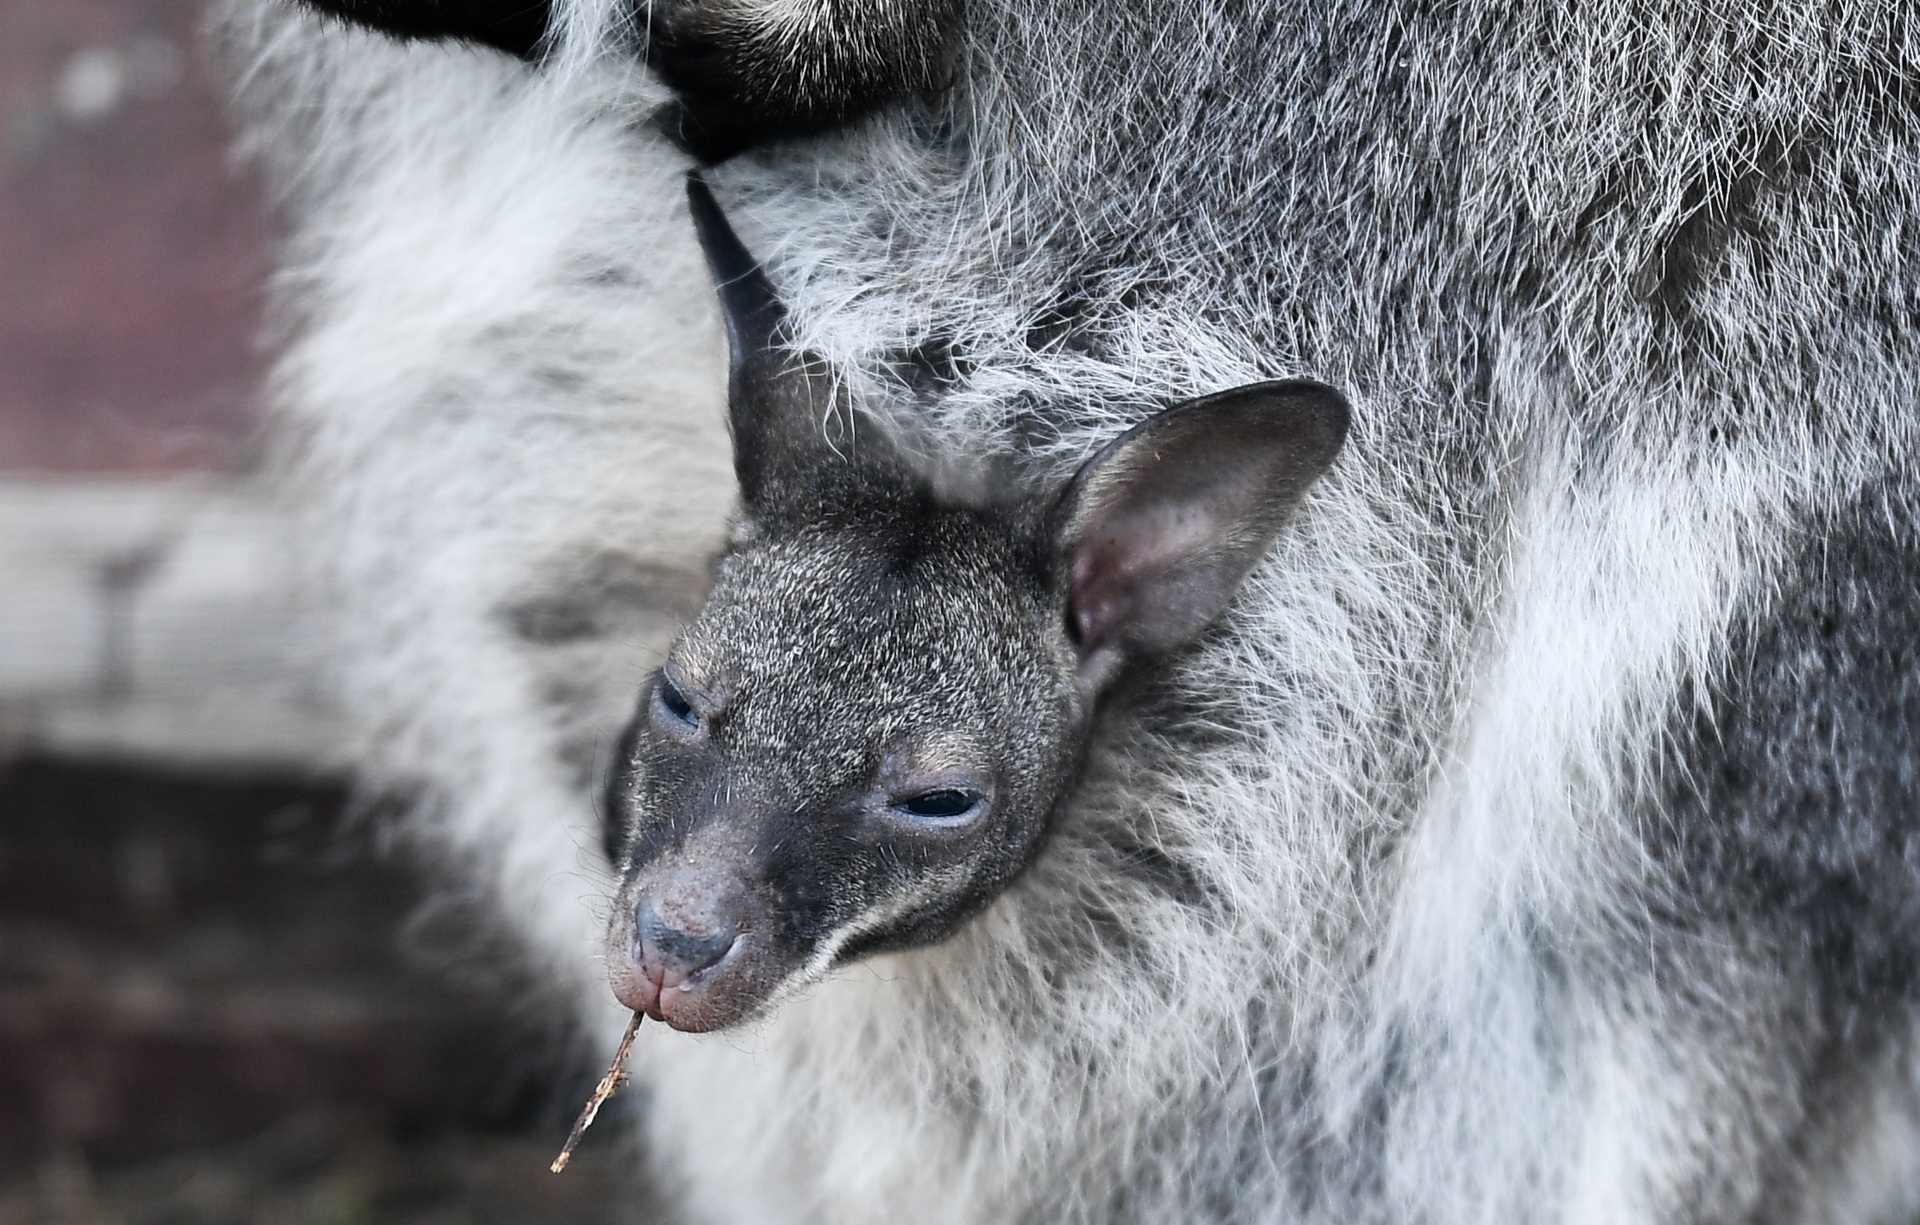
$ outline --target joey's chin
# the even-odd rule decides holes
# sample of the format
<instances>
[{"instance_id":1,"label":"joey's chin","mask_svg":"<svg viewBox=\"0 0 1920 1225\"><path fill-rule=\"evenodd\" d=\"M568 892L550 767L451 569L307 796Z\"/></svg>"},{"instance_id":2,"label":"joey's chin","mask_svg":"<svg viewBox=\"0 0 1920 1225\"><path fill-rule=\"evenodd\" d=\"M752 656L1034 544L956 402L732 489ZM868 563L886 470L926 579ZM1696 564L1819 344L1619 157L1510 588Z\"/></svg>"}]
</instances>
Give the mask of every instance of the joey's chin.
<instances>
[{"instance_id":1,"label":"joey's chin","mask_svg":"<svg viewBox=\"0 0 1920 1225\"><path fill-rule=\"evenodd\" d=\"M621 1005L682 1032L701 1033L723 1029L746 1021L763 1009L783 981L796 969L743 934L720 961L683 978L632 955L624 938L616 937L609 958L609 984Z\"/></svg>"}]
</instances>

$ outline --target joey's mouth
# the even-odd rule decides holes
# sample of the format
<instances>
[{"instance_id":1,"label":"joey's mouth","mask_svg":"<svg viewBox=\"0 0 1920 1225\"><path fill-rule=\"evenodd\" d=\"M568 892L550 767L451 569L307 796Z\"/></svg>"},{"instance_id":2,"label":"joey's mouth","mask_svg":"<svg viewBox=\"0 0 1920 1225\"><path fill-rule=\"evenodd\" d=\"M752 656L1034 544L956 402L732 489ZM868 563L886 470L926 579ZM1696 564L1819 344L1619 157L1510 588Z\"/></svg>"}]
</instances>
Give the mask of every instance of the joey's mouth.
<instances>
[{"instance_id":1,"label":"joey's mouth","mask_svg":"<svg viewBox=\"0 0 1920 1225\"><path fill-rule=\"evenodd\" d=\"M623 1006L684 1032L708 1032L737 1024L758 1012L801 965L762 944L750 930L738 933L717 960L697 968L663 957L638 936L634 924L621 922L609 936L609 984Z\"/></svg>"}]
</instances>

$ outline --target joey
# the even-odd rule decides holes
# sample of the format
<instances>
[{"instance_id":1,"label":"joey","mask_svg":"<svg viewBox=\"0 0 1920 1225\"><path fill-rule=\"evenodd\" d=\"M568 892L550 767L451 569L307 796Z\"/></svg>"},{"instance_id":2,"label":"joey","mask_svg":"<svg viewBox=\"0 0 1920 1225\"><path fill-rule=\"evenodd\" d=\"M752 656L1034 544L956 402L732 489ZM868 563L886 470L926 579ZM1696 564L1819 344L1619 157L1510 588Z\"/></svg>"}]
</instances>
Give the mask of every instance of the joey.
<instances>
[{"instance_id":1,"label":"joey","mask_svg":"<svg viewBox=\"0 0 1920 1225\"><path fill-rule=\"evenodd\" d=\"M1255 383L1169 408L1111 442L1060 489L988 506L943 503L877 423L855 415L808 356L790 351L783 308L698 178L690 183L691 208L720 293L731 345L730 418L743 512L708 599L643 696L609 790L609 826L623 878L608 932L611 987L624 1004L685 1031L734 1024L849 958L940 941L986 905L1032 861L1077 777L1100 696L1124 670L1199 636L1221 613L1343 443L1349 410L1336 391L1310 382Z\"/></svg>"}]
</instances>

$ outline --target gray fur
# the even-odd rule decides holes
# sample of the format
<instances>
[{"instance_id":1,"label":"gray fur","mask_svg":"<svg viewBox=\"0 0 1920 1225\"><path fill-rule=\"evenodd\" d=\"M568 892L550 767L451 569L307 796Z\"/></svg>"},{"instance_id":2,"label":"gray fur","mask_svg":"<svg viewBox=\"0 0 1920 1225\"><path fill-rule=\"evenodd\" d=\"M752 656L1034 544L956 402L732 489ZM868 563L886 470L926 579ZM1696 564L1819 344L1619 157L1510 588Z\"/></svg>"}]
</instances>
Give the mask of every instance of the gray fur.
<instances>
[{"instance_id":1,"label":"gray fur","mask_svg":"<svg viewBox=\"0 0 1920 1225\"><path fill-rule=\"evenodd\" d=\"M984 913L940 946L884 955L823 981L731 1039L655 1034L642 1045L655 1153L702 1218L741 1221L1900 1221L1917 1205L1912 983L1897 925L1913 906L1909 619L1920 198L1920 29L1906 9L1848 3L1231 5L1028 0L969 5L950 91L890 108L857 130L735 159L715 181L793 312L795 344L823 358L852 402L949 455L1008 456L1056 481L1160 406L1261 378L1316 377L1350 392L1357 424L1345 454L1213 634L1106 707L1079 787L1032 866ZM554 794L488 821L493 797L552 759L554 714L512 685L484 710L435 697L463 669L511 677L520 657L436 647L477 593L387 573L425 534L340 530L367 592L404 592L442 618L360 639L384 716L424 737L531 745L460 771L421 748L452 803L437 844L467 858L560 976L595 940L530 883L573 868L551 831L570 815ZM569 5L546 77L485 76L420 57L389 61L390 86L451 107L475 89L512 115L550 107L566 148L438 121L503 160L450 199L618 161L578 134L662 100L632 69L618 13ZM411 148L327 116L311 218L357 203L361 227L310 256L298 298L368 328L389 317L376 297L330 298L338 285L382 283L360 260L418 206L337 184L404 172ZM479 496L345 469L330 484L342 501L490 542ZM430 419L435 399L388 372L415 368L429 388L491 349L451 331L436 353L375 356L396 422ZM290 394L342 453L438 463L397 424L349 426L347 408L293 379ZM330 104L363 70L326 34L274 46L292 97ZM526 483L573 535L620 538L618 499L568 509L556 476ZM503 405L459 461L514 486L519 473L481 441L539 415L521 398ZM642 197L586 175L547 206L570 219ZM486 554L530 577L532 549L502 539ZM594 456L598 438L555 430L554 455ZM634 425L680 419L671 396L644 399ZM670 313L685 284L618 295ZM315 371L327 352L306 328L292 369ZM592 294L572 286L542 300L581 313ZM551 352L543 343L503 366L510 379ZM632 259L650 241L598 237Z\"/></svg>"}]
</instances>

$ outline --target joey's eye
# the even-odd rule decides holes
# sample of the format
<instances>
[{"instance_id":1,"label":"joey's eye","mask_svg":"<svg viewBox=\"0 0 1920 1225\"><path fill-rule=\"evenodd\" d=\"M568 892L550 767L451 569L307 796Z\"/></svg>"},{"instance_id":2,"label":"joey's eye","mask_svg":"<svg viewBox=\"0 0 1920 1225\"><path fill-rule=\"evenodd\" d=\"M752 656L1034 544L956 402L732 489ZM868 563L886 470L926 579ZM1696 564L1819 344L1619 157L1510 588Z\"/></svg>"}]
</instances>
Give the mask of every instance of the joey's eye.
<instances>
[{"instance_id":1,"label":"joey's eye","mask_svg":"<svg viewBox=\"0 0 1920 1225\"><path fill-rule=\"evenodd\" d=\"M912 818L929 821L954 821L972 814L982 802L982 797L977 793L955 789L939 789L895 801L892 806L897 811Z\"/></svg>"},{"instance_id":2,"label":"joey's eye","mask_svg":"<svg viewBox=\"0 0 1920 1225\"><path fill-rule=\"evenodd\" d=\"M658 678L655 688L656 703L669 719L690 728L698 725L698 719L691 702L663 671Z\"/></svg>"}]
</instances>

